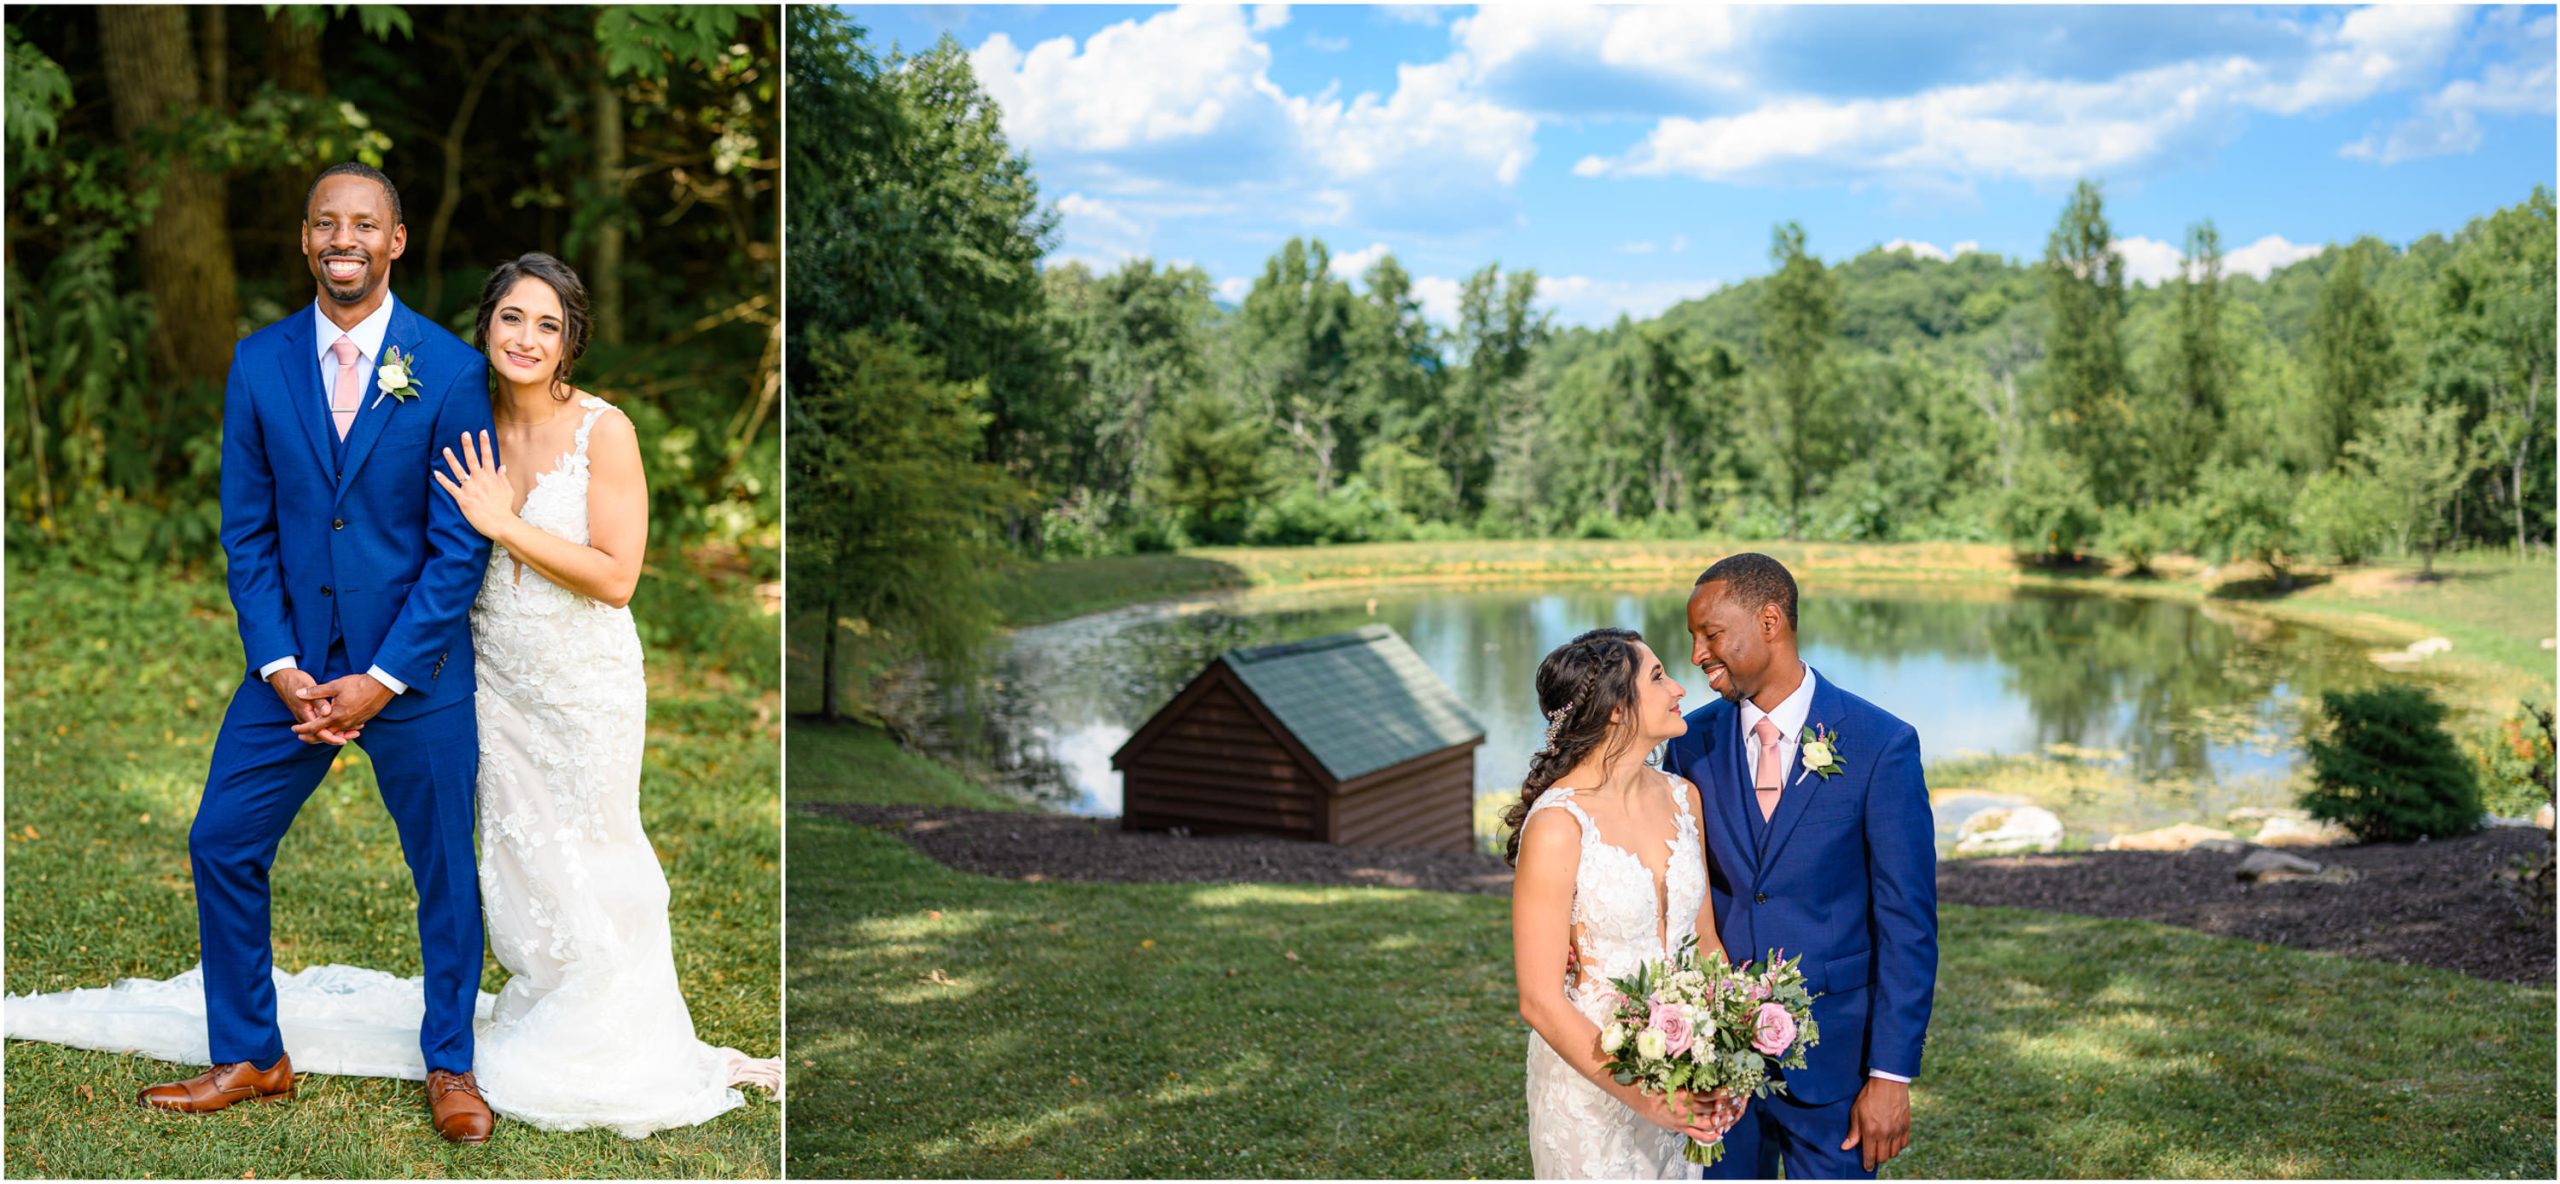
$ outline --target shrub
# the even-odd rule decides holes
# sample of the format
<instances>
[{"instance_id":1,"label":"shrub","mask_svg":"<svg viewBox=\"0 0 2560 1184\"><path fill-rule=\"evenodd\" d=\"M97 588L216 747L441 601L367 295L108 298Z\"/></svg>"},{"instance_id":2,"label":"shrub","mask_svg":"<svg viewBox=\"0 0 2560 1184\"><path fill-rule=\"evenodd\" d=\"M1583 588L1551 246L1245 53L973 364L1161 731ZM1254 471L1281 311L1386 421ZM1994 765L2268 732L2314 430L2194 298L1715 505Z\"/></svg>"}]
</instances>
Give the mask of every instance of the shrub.
<instances>
[{"instance_id":1,"label":"shrub","mask_svg":"<svg viewBox=\"0 0 2560 1184\"><path fill-rule=\"evenodd\" d=\"M1356 477L1323 496L1310 484L1295 485L1278 498L1255 508L1244 530L1244 542L1254 545L1325 545L1374 541L1403 536L1404 529L1393 509Z\"/></svg>"},{"instance_id":2,"label":"shrub","mask_svg":"<svg viewBox=\"0 0 2560 1184\"><path fill-rule=\"evenodd\" d=\"M2441 725L2446 709L2423 689L2392 684L2364 692L2329 692L2322 697L2328 733L2308 741L2314 784L2301 798L2301 805L2316 819L2337 823L2364 841L2400 841L2463 834L2477 827L2482 813L2480 783Z\"/></svg>"},{"instance_id":3,"label":"shrub","mask_svg":"<svg viewBox=\"0 0 2560 1184\"><path fill-rule=\"evenodd\" d=\"M2141 507L2119 507L2104 513L2100 549L2127 562L2136 574L2149 574L2154 558L2178 546L2184 530L2182 516L2174 506L2163 502Z\"/></svg>"},{"instance_id":4,"label":"shrub","mask_svg":"<svg viewBox=\"0 0 2560 1184\"><path fill-rule=\"evenodd\" d=\"M2530 817L2544 805L2554 801L2554 716L2551 706L2528 700L2518 703L2508 718L2478 736L2472 746L2481 781L2484 808L2490 813L2506 817Z\"/></svg>"},{"instance_id":5,"label":"shrub","mask_svg":"<svg viewBox=\"0 0 2560 1184\"><path fill-rule=\"evenodd\" d=\"M2340 564L2355 565L2373 556L2396 528L2390 491L2375 481L2333 469L2313 479L2303 490L2295 506L2295 525L2304 544L2334 557Z\"/></svg>"},{"instance_id":6,"label":"shrub","mask_svg":"<svg viewBox=\"0 0 2560 1184\"><path fill-rule=\"evenodd\" d=\"M2001 501L1999 515L2002 531L2020 554L2050 560L2074 558L2083 553L2098 529L2099 511L2084 477L2053 457L2025 464L2016 484Z\"/></svg>"}]
</instances>

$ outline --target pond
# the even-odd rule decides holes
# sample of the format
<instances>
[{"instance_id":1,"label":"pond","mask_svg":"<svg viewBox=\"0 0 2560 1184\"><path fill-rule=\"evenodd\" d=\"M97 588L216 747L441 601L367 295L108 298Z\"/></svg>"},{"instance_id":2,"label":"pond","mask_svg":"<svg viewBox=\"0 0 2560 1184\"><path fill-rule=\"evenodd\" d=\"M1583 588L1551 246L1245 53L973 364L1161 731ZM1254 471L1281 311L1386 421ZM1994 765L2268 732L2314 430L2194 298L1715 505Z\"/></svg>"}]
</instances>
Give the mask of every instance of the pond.
<instances>
[{"instance_id":1,"label":"pond","mask_svg":"<svg viewBox=\"0 0 2560 1184\"><path fill-rule=\"evenodd\" d=\"M2207 605L2064 591L1892 587L1808 592L1799 612L1803 655L1825 677L1910 722L1920 734L1942 846L1965 816L1986 806L2030 801L2060 814L2074 839L2095 843L2117 833L2187 821L2222 827L2233 808L2290 804L2301 734L2324 690L2366 686L2384 676L2357 642L2318 630ZM1384 624L1394 627L1485 724L1488 739L1475 753L1479 832L1492 833L1497 804L1510 800L1543 730L1531 679L1544 653L1581 631L1606 624L1640 629L1699 706L1710 692L1688 658L1684 589L1638 592L1585 588L1461 589L1403 587L1346 593L1248 594L1124 610L1017 632L974 688L917 685L897 711L926 744L1025 799L1067 812L1116 816L1121 790L1110 756L1219 652Z\"/></svg>"}]
</instances>

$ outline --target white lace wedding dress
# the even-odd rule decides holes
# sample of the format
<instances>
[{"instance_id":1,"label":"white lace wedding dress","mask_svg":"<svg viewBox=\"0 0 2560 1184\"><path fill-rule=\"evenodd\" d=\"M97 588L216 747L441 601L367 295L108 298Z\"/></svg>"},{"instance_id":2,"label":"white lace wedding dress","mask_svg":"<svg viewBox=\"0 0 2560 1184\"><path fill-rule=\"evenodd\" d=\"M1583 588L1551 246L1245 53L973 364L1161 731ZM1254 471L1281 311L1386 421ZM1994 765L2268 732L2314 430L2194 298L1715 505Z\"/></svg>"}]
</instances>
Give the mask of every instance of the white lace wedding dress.
<instances>
[{"instance_id":1,"label":"white lace wedding dress","mask_svg":"<svg viewBox=\"0 0 2560 1184\"><path fill-rule=\"evenodd\" d=\"M562 589L496 547L472 616L481 756L477 783L482 904L491 951L511 976L500 992L477 999L475 1069L485 1097L500 1115L546 1129L612 1128L628 1138L699 1123L743 1104L742 1083L781 1090L781 1065L697 1040L676 976L670 937L667 880L642 830L638 799L647 706L641 647L629 612ZM424 1079L417 1032L423 1012L421 980L358 967L329 965L276 976L279 1022L297 1071ZM209 1062L199 970L174 978L6 999L5 1035L201 1065ZM588 397L573 449L537 480L520 515L529 525L587 544L588 439L608 403Z\"/></svg>"},{"instance_id":2,"label":"white lace wedding dress","mask_svg":"<svg viewBox=\"0 0 2560 1184\"><path fill-rule=\"evenodd\" d=\"M1569 812L1581 826L1580 853L1571 917L1581 980L1567 984L1567 1000L1596 1025L1605 1022L1610 980L1634 973L1644 962L1669 957L1692 935L1708 888L1700 835L1685 782L1662 779L1679 810L1659 900L1652 872L1635 852L1606 841L1593 819L1574 801L1573 788L1551 788L1534 802L1529 817L1553 808ZM1683 1157L1685 1136L1654 1125L1572 1069L1534 1030L1527 1036L1526 1097L1533 1175L1539 1179L1687 1179L1696 1171Z\"/></svg>"}]
</instances>

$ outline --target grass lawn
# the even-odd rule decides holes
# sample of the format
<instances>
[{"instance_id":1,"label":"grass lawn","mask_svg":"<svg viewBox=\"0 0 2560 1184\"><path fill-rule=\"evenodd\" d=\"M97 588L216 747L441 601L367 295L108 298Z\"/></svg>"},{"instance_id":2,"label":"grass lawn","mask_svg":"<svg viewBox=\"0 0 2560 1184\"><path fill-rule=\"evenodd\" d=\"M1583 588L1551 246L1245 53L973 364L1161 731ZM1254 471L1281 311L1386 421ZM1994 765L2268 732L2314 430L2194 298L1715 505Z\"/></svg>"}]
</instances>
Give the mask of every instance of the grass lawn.
<instances>
[{"instance_id":1,"label":"grass lawn","mask_svg":"<svg viewBox=\"0 0 2560 1184\"><path fill-rule=\"evenodd\" d=\"M180 974L199 956L186 842L220 716L239 677L238 641L220 578L159 575L131 581L12 565L7 602L6 991L24 993ZM195 1117L147 1112L132 1100L136 1088L199 1070L145 1059L13 1041L6 1047L6 1173L18 1177L773 1177L780 1164L781 1107L752 1090L747 1105L708 1124L629 1142L605 1130L558 1134L509 1123L484 1147L452 1148L432 1134L418 1082L306 1075L297 1101ZM641 795L645 824L671 879L677 969L701 1038L767 1056L780 1041L778 731L772 623L740 585L723 627L698 634L729 639L719 654L651 647L650 749ZM273 870L276 964L288 970L335 961L419 974L414 891L366 761L352 748L299 815ZM500 987L505 975L492 960L483 969L483 989ZM653 586L644 584L634 611L649 614Z\"/></svg>"},{"instance_id":2,"label":"grass lawn","mask_svg":"<svg viewBox=\"0 0 2560 1184\"><path fill-rule=\"evenodd\" d=\"M1504 900L1414 891L1286 886L1018 884L949 872L888 837L842 821L792 817L792 1175L804 1177L1522 1177L1522 1025L1514 1011ZM1914 1146L1889 1172L1902 1177L2549 1177L2554 1161L2553 992L2246 943L2143 923L1950 906L1927 1072L1915 1095Z\"/></svg>"}]
</instances>

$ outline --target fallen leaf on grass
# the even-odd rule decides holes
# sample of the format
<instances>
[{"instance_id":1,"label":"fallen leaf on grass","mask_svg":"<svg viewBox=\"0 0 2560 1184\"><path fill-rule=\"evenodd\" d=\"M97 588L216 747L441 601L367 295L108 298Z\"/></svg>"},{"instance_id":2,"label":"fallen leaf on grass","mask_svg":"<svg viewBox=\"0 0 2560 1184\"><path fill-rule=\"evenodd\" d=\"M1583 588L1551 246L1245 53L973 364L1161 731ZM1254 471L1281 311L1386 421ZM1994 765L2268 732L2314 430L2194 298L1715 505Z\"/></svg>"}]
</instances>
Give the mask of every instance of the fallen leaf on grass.
<instances>
[{"instance_id":1,"label":"fallen leaf on grass","mask_svg":"<svg viewBox=\"0 0 2560 1184\"><path fill-rule=\"evenodd\" d=\"M944 971L939 968L935 968L926 976L923 981L942 986L958 986L959 984L945 975Z\"/></svg>"},{"instance_id":2,"label":"fallen leaf on grass","mask_svg":"<svg viewBox=\"0 0 2560 1184\"><path fill-rule=\"evenodd\" d=\"M943 913L938 910L928 910L927 917L929 920L936 921L943 919Z\"/></svg>"},{"instance_id":3,"label":"fallen leaf on grass","mask_svg":"<svg viewBox=\"0 0 2560 1184\"><path fill-rule=\"evenodd\" d=\"M1293 951L1284 951L1284 958L1292 962L1296 962L1300 961L1299 956Z\"/></svg>"}]
</instances>

